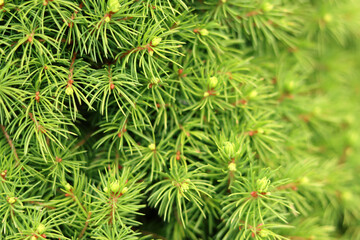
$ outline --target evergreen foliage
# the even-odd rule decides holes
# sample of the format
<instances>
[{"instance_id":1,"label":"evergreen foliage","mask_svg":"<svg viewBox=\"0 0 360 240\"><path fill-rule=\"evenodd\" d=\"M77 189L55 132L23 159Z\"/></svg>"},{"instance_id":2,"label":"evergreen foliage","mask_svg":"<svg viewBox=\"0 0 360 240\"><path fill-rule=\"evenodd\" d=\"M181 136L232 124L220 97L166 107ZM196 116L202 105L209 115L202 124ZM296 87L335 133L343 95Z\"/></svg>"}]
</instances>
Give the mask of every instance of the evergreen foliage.
<instances>
[{"instance_id":1,"label":"evergreen foliage","mask_svg":"<svg viewBox=\"0 0 360 240\"><path fill-rule=\"evenodd\" d=\"M278 239L303 240L360 239L360 186L358 177L360 153L359 135L360 99L359 68L360 3L356 0L77 0L0 0L0 239L18 240L55 239L128 239L225 239Z\"/></svg>"}]
</instances>

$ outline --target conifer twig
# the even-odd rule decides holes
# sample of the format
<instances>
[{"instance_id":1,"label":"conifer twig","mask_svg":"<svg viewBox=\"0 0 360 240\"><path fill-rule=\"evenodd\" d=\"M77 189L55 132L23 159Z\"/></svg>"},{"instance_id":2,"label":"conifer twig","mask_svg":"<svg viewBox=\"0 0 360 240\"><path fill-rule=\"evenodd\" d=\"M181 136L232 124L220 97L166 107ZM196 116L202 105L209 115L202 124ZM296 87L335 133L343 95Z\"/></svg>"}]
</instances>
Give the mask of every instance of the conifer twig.
<instances>
[{"instance_id":1,"label":"conifer twig","mask_svg":"<svg viewBox=\"0 0 360 240\"><path fill-rule=\"evenodd\" d=\"M20 160L18 156L17 152L12 140L6 130L5 126L1 125L0 126L0 127L4 135L7 140L8 143L13 151L15 157L16 165L17 167L20 163Z\"/></svg>"},{"instance_id":2,"label":"conifer twig","mask_svg":"<svg viewBox=\"0 0 360 240\"><path fill-rule=\"evenodd\" d=\"M143 230L141 231L142 235L151 235L153 238L158 239L166 240L168 239L164 237L152 232L148 231L145 231Z\"/></svg>"},{"instance_id":3,"label":"conifer twig","mask_svg":"<svg viewBox=\"0 0 360 240\"><path fill-rule=\"evenodd\" d=\"M84 235L88 226L89 222L92 212L88 212L88 215L86 220L85 225L80 234L78 238L81 239Z\"/></svg>"}]
</instances>

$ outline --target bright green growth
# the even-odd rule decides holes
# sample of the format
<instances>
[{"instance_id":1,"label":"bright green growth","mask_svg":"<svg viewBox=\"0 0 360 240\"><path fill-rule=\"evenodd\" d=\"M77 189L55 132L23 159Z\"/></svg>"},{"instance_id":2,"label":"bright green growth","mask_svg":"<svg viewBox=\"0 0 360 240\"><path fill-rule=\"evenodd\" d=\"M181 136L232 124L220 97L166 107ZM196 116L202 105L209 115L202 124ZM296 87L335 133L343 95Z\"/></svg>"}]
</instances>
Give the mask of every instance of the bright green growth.
<instances>
[{"instance_id":1,"label":"bright green growth","mask_svg":"<svg viewBox=\"0 0 360 240\"><path fill-rule=\"evenodd\" d=\"M154 37L156 38L153 38L152 42L152 46L157 46L162 40L162 38L158 37Z\"/></svg>"},{"instance_id":2,"label":"bright green growth","mask_svg":"<svg viewBox=\"0 0 360 240\"><path fill-rule=\"evenodd\" d=\"M117 193L120 189L120 185L118 181L115 181L111 183L110 188L113 193Z\"/></svg>"},{"instance_id":3,"label":"bright green growth","mask_svg":"<svg viewBox=\"0 0 360 240\"><path fill-rule=\"evenodd\" d=\"M109 0L108 2L109 10L114 13L118 12L120 10L121 6L120 2L118 1L120 0Z\"/></svg>"},{"instance_id":4,"label":"bright green growth","mask_svg":"<svg viewBox=\"0 0 360 240\"><path fill-rule=\"evenodd\" d=\"M37 228L36 230L39 234L43 234L46 230L46 226L44 224L40 223Z\"/></svg>"}]
</instances>

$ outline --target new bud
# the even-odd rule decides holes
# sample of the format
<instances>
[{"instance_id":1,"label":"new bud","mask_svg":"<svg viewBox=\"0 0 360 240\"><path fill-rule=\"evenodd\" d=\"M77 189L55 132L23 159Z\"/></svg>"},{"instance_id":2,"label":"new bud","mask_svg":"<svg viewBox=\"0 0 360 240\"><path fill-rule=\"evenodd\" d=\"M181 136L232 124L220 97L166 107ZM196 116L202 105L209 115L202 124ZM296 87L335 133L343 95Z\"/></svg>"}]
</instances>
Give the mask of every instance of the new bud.
<instances>
[{"instance_id":1,"label":"new bud","mask_svg":"<svg viewBox=\"0 0 360 240\"><path fill-rule=\"evenodd\" d=\"M303 178L299 179L299 183L305 185L309 183L310 182L309 178L305 176L306 177L301 177Z\"/></svg>"},{"instance_id":2,"label":"new bud","mask_svg":"<svg viewBox=\"0 0 360 240\"><path fill-rule=\"evenodd\" d=\"M209 80L210 83L209 84L210 88L215 88L217 86L218 82L218 81L217 77L213 76L214 77L210 77L210 82Z\"/></svg>"},{"instance_id":3,"label":"new bud","mask_svg":"<svg viewBox=\"0 0 360 240\"><path fill-rule=\"evenodd\" d=\"M198 32L203 36L205 36L209 35L209 31L206 29L202 29Z\"/></svg>"},{"instance_id":4,"label":"new bud","mask_svg":"<svg viewBox=\"0 0 360 240\"><path fill-rule=\"evenodd\" d=\"M224 151L228 156L233 157L235 153L235 147L234 143L228 141L224 143Z\"/></svg>"},{"instance_id":5,"label":"new bud","mask_svg":"<svg viewBox=\"0 0 360 240\"><path fill-rule=\"evenodd\" d=\"M151 81L152 84L158 84L160 81L160 79L158 78L152 78Z\"/></svg>"},{"instance_id":6,"label":"new bud","mask_svg":"<svg viewBox=\"0 0 360 240\"><path fill-rule=\"evenodd\" d=\"M40 223L37 228L37 232L40 234L43 234L46 230L46 228L44 224Z\"/></svg>"},{"instance_id":7,"label":"new bud","mask_svg":"<svg viewBox=\"0 0 360 240\"><path fill-rule=\"evenodd\" d=\"M16 198L15 197L11 197L9 198L8 199L8 203L13 204L16 202Z\"/></svg>"},{"instance_id":8,"label":"new bud","mask_svg":"<svg viewBox=\"0 0 360 240\"><path fill-rule=\"evenodd\" d=\"M65 184L65 188L68 192L69 191L72 189L72 186L68 183Z\"/></svg>"},{"instance_id":9,"label":"new bud","mask_svg":"<svg viewBox=\"0 0 360 240\"><path fill-rule=\"evenodd\" d=\"M285 88L288 92L292 92L294 90L295 86L295 85L294 81L290 81L285 84Z\"/></svg>"},{"instance_id":10,"label":"new bud","mask_svg":"<svg viewBox=\"0 0 360 240\"><path fill-rule=\"evenodd\" d=\"M111 183L110 187L111 191L115 193L119 191L120 187L120 185L118 181L114 181L116 182Z\"/></svg>"},{"instance_id":11,"label":"new bud","mask_svg":"<svg viewBox=\"0 0 360 240\"><path fill-rule=\"evenodd\" d=\"M264 134L265 133L264 129L260 128L257 129L257 130L259 134Z\"/></svg>"},{"instance_id":12,"label":"new bud","mask_svg":"<svg viewBox=\"0 0 360 240\"><path fill-rule=\"evenodd\" d=\"M231 162L228 166L229 171L233 171L232 172L236 171L236 164L233 162Z\"/></svg>"},{"instance_id":13,"label":"new bud","mask_svg":"<svg viewBox=\"0 0 360 240\"><path fill-rule=\"evenodd\" d=\"M262 238L266 238L269 237L269 236L271 233L272 232L266 229L262 229L259 234Z\"/></svg>"},{"instance_id":14,"label":"new bud","mask_svg":"<svg viewBox=\"0 0 360 240\"><path fill-rule=\"evenodd\" d=\"M257 188L259 192L267 192L270 184L270 180L266 177L261 178L263 179L258 179L257 182Z\"/></svg>"},{"instance_id":15,"label":"new bud","mask_svg":"<svg viewBox=\"0 0 360 240\"><path fill-rule=\"evenodd\" d=\"M72 95L73 93L73 89L70 85L70 87L68 86L65 91L66 94L68 95Z\"/></svg>"},{"instance_id":16,"label":"new bud","mask_svg":"<svg viewBox=\"0 0 360 240\"><path fill-rule=\"evenodd\" d=\"M182 192L187 192L185 191L189 190L189 184L187 180L186 182L182 183L181 184L180 188Z\"/></svg>"},{"instance_id":17,"label":"new bud","mask_svg":"<svg viewBox=\"0 0 360 240\"><path fill-rule=\"evenodd\" d=\"M268 12L272 10L274 6L272 6L274 5L268 2L266 2L262 5L262 9L264 12Z\"/></svg>"},{"instance_id":18,"label":"new bud","mask_svg":"<svg viewBox=\"0 0 360 240\"><path fill-rule=\"evenodd\" d=\"M253 99L257 97L258 93L256 90L253 90L249 93L248 97L249 99Z\"/></svg>"},{"instance_id":19,"label":"new bud","mask_svg":"<svg viewBox=\"0 0 360 240\"><path fill-rule=\"evenodd\" d=\"M157 46L162 40L162 38L158 37L154 37L154 38L151 43L153 47L154 46Z\"/></svg>"},{"instance_id":20,"label":"new bud","mask_svg":"<svg viewBox=\"0 0 360 240\"><path fill-rule=\"evenodd\" d=\"M109 8L110 11L114 13L118 12L119 11L121 6L118 0L109 0L108 4Z\"/></svg>"},{"instance_id":21,"label":"new bud","mask_svg":"<svg viewBox=\"0 0 360 240\"><path fill-rule=\"evenodd\" d=\"M151 144L147 147L152 151L154 151L156 149L156 145L152 143L153 144Z\"/></svg>"},{"instance_id":22,"label":"new bud","mask_svg":"<svg viewBox=\"0 0 360 240\"><path fill-rule=\"evenodd\" d=\"M331 22L333 19L332 15L328 13L324 15L323 20L327 23Z\"/></svg>"},{"instance_id":23,"label":"new bud","mask_svg":"<svg viewBox=\"0 0 360 240\"><path fill-rule=\"evenodd\" d=\"M106 23L110 22L111 18L108 16L105 17L105 22L108 22Z\"/></svg>"},{"instance_id":24,"label":"new bud","mask_svg":"<svg viewBox=\"0 0 360 240\"><path fill-rule=\"evenodd\" d=\"M124 187L121 192L122 194L126 194L124 193L128 192L128 187Z\"/></svg>"},{"instance_id":25,"label":"new bud","mask_svg":"<svg viewBox=\"0 0 360 240\"><path fill-rule=\"evenodd\" d=\"M342 192L341 196L344 201L348 201L353 199L354 198L353 194L349 191L345 191L343 192Z\"/></svg>"}]
</instances>

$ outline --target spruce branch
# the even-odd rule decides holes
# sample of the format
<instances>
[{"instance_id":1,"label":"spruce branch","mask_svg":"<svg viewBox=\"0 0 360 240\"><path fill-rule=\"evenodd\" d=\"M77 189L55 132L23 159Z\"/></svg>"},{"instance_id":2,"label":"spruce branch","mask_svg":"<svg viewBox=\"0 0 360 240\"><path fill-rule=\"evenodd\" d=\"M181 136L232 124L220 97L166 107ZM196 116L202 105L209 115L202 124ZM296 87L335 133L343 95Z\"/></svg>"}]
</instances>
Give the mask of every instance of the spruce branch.
<instances>
[{"instance_id":1,"label":"spruce branch","mask_svg":"<svg viewBox=\"0 0 360 240\"><path fill-rule=\"evenodd\" d=\"M12 150L15 157L16 165L17 167L20 163L20 160L15 147L9 135L6 130L5 126L1 125L0 126L0 127L6 139Z\"/></svg>"},{"instance_id":2,"label":"spruce branch","mask_svg":"<svg viewBox=\"0 0 360 240\"><path fill-rule=\"evenodd\" d=\"M359 165L359 86L359 56L357 39L360 27L359 4L352 0L313 1L183 0L116 0L98 1L40 0L36 1L0 0L0 140L0 237L11 240L62 239L217 239L221 240L276 239L357 239L360 232L359 188L356 176Z\"/></svg>"}]
</instances>

